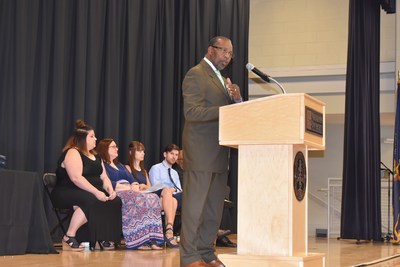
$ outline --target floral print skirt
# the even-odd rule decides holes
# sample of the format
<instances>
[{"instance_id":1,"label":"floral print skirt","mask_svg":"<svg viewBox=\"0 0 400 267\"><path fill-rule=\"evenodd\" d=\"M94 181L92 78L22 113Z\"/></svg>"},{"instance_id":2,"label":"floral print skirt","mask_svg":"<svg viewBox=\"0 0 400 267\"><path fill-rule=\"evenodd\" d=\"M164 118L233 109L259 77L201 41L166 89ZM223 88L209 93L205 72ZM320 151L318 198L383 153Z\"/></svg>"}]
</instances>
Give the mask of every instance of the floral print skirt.
<instances>
[{"instance_id":1,"label":"floral print skirt","mask_svg":"<svg viewBox=\"0 0 400 267\"><path fill-rule=\"evenodd\" d=\"M164 240L161 216L161 206L159 197L155 194L151 193L142 193L129 190L130 191L121 191L117 193L122 201L122 228L125 241L125 245L127 249L135 249L141 246L148 244L153 241L158 244L163 244Z\"/></svg>"}]
</instances>

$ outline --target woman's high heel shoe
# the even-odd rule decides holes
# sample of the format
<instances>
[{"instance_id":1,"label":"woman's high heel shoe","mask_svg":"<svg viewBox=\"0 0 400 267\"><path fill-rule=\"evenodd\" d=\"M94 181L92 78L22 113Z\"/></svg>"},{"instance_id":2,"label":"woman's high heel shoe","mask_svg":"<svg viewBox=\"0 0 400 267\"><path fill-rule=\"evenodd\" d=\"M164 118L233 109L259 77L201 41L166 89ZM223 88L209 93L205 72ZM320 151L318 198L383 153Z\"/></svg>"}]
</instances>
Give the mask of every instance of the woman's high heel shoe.
<instances>
[{"instance_id":1,"label":"woman's high heel shoe","mask_svg":"<svg viewBox=\"0 0 400 267\"><path fill-rule=\"evenodd\" d=\"M92 251L96 249L103 250L111 250L115 249L115 246L113 242L109 241L99 241L95 243L95 245L90 244L90 250L92 250Z\"/></svg>"},{"instance_id":2,"label":"woman's high heel shoe","mask_svg":"<svg viewBox=\"0 0 400 267\"><path fill-rule=\"evenodd\" d=\"M84 247L80 245L81 244L77 241L75 237L71 237L71 236L66 235L63 237L62 244L62 248L63 250L76 251L83 251L84 249ZM66 240L65 241L65 236L68 239Z\"/></svg>"},{"instance_id":3,"label":"woman's high heel shoe","mask_svg":"<svg viewBox=\"0 0 400 267\"><path fill-rule=\"evenodd\" d=\"M174 241L176 242L175 238L174 240L172 224L170 223L168 223L164 233L164 240L167 247L172 248L178 248L179 246L179 244L175 243L175 244L171 242ZM167 237L167 232L171 232L172 233L172 237ZM168 227L169 224L172 227Z\"/></svg>"},{"instance_id":4,"label":"woman's high heel shoe","mask_svg":"<svg viewBox=\"0 0 400 267\"><path fill-rule=\"evenodd\" d=\"M115 248L115 246L113 242L109 241L99 241L98 244L99 244L101 249L104 250L114 250Z\"/></svg>"}]
</instances>

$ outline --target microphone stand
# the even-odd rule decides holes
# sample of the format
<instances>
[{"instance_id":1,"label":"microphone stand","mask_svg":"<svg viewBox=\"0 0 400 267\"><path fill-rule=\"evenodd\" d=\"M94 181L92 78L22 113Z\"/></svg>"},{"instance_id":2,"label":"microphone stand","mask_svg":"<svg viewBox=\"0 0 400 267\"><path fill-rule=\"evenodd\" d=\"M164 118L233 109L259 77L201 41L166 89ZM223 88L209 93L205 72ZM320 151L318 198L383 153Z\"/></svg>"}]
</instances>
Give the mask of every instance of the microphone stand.
<instances>
[{"instance_id":1,"label":"microphone stand","mask_svg":"<svg viewBox=\"0 0 400 267\"><path fill-rule=\"evenodd\" d=\"M389 227L390 225L390 201L391 193L390 180L390 175L394 175L393 171L388 168L383 162L380 162L380 164L385 168L381 168L381 170L385 170L386 171L389 173L388 182L388 205L387 203L388 211L388 225L387 223L388 230L386 236L383 237L384 240L389 241L393 238Z\"/></svg>"},{"instance_id":2,"label":"microphone stand","mask_svg":"<svg viewBox=\"0 0 400 267\"><path fill-rule=\"evenodd\" d=\"M269 76L268 75L269 80L273 81L274 83L278 85L281 90L282 90L283 94L286 94L286 91L282 85L277 81L273 78Z\"/></svg>"}]
</instances>

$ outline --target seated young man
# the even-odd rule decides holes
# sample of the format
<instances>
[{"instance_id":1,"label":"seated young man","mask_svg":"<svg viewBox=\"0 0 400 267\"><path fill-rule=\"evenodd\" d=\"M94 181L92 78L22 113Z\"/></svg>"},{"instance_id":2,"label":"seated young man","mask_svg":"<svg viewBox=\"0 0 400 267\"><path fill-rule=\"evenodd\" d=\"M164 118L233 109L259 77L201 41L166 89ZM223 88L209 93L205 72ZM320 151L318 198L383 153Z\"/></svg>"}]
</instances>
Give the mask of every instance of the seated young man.
<instances>
[{"instance_id":1,"label":"seated young man","mask_svg":"<svg viewBox=\"0 0 400 267\"><path fill-rule=\"evenodd\" d=\"M182 195L182 187L180 182L178 173L171 167L177 160L179 152L179 147L174 144L168 144L163 152L164 160L160 163L156 164L152 166L149 172L149 179L152 186L162 187L163 188L155 192L160 197L165 215L165 239L167 246L174 248L178 246L173 237L173 228L176 212L176 211L181 209Z\"/></svg>"}]
</instances>

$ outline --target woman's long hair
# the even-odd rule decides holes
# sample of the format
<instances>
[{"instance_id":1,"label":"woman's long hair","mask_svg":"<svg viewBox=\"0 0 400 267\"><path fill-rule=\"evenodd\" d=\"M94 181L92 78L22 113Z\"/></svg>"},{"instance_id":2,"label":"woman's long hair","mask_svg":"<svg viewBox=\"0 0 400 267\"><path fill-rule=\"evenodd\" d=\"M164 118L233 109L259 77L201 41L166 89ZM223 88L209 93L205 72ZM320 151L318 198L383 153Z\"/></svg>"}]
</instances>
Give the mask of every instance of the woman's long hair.
<instances>
[{"instance_id":1,"label":"woman's long hair","mask_svg":"<svg viewBox=\"0 0 400 267\"><path fill-rule=\"evenodd\" d=\"M105 163L110 164L111 162L111 160L109 154L109 147L110 145L114 140L110 138L104 138L106 139L102 139L98 144L96 148L96 150L98 154ZM116 164L118 164L119 163L118 158L116 158L112 161Z\"/></svg>"},{"instance_id":2,"label":"woman's long hair","mask_svg":"<svg viewBox=\"0 0 400 267\"><path fill-rule=\"evenodd\" d=\"M77 120L75 124L76 128L73 134L68 140L63 149L63 151L65 151L73 147L80 151L82 153L86 155L90 154L89 153L89 152L95 155L97 154L95 150L87 151L87 146L86 139L89 132L89 131L93 130L93 128L85 123L83 120Z\"/></svg>"},{"instance_id":3,"label":"woman's long hair","mask_svg":"<svg viewBox=\"0 0 400 267\"><path fill-rule=\"evenodd\" d=\"M129 165L130 167L133 175L136 179L138 176L138 171L134 168L134 164L135 156L136 151L145 151L145 148L143 144L137 141L133 141L129 143L128 166ZM141 171L147 179L148 175L147 171L144 166L144 161L141 161L139 164Z\"/></svg>"}]
</instances>

